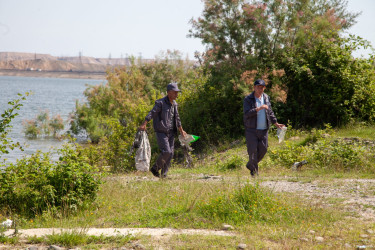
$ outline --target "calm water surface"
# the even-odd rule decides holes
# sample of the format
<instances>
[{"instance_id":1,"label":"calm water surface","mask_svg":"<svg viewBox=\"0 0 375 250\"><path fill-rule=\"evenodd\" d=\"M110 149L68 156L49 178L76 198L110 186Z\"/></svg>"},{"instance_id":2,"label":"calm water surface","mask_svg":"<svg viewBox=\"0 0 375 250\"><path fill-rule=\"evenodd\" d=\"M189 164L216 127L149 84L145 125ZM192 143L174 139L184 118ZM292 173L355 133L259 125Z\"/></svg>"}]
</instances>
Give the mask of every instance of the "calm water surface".
<instances>
[{"instance_id":1,"label":"calm water surface","mask_svg":"<svg viewBox=\"0 0 375 250\"><path fill-rule=\"evenodd\" d=\"M102 84L106 81L101 80L81 79L38 78L30 77L14 77L0 76L0 113L10 107L7 103L11 100L18 98L17 93L32 92L23 103L23 107L18 111L19 115L11 123L13 127L8 137L10 137L14 142L18 141L22 144L27 145L24 152L17 150L10 151L10 154L0 157L5 158L12 162L25 155L32 154L38 150L47 151L53 148L59 148L64 142L54 139L44 139L30 140L25 137L23 130L23 120L28 120L35 119L36 115L44 110L48 110L51 118L58 113L63 119L65 123L65 129L69 128L67 122L70 113L74 111L76 100L84 103L85 99L83 93L87 86Z\"/></svg>"}]
</instances>

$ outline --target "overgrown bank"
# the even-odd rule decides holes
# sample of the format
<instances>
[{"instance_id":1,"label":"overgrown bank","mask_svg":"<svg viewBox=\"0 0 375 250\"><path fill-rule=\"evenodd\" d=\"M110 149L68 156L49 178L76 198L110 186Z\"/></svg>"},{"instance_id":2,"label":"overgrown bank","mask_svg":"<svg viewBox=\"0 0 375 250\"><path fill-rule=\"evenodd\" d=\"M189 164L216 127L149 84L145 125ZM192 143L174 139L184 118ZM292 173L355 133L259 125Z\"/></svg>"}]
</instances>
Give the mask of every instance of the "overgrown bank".
<instances>
[{"instance_id":1,"label":"overgrown bank","mask_svg":"<svg viewBox=\"0 0 375 250\"><path fill-rule=\"evenodd\" d=\"M135 173L105 176L96 201L89 206L64 215L51 211L47 211L34 217L17 217L18 228L144 228L210 229L221 230L224 223L233 226L234 236L194 236L184 235L158 238L140 234L134 238L119 238L111 244L95 239L90 240L91 247L96 246L116 247L133 246L138 243L150 248L163 246L167 248L184 247L199 248L203 246L213 246L233 249L242 243L251 248L274 247L314 249L317 245L323 248L330 247L344 248L348 246L373 245L375 238L375 222L369 217L363 217L362 213L368 210L375 211L370 202L374 197L375 184L368 179L361 180L362 177L374 178L374 171L365 169L361 171L342 168L330 171L307 164L298 171L291 170L291 166L272 162L271 156L260 167L260 176L256 179L251 178L247 170L242 164L246 159L246 146L242 143L230 149L199 159L194 169L186 169L179 165L171 169L171 179L161 180L155 178L149 173ZM26 239L29 244L38 244L38 242L50 242L67 247L82 246L80 232L74 232L70 235L56 234L53 241L47 239L32 237ZM271 138L271 150L287 146L278 144L275 139ZM292 143L302 143L306 137L299 134L300 138ZM12 243L11 238L5 237L3 242ZM366 205L355 198L370 201ZM353 204L347 203L351 196ZM371 132L372 128L361 130ZM21 244L16 241L14 246Z\"/></svg>"},{"instance_id":2,"label":"overgrown bank","mask_svg":"<svg viewBox=\"0 0 375 250\"><path fill-rule=\"evenodd\" d=\"M108 71L107 84L90 87L84 92L88 102L77 103L71 123L71 134L87 133L91 143L84 146L68 146L60 151L60 160L54 161L46 154L37 153L14 164L3 162L0 177L0 208L2 219L9 216L14 219L16 227L126 227L221 228L223 223L230 223L238 235L226 243L226 239L219 239L217 244L228 248L242 241L256 248L272 247L281 248L312 248L317 244L328 247L373 243L373 234L359 239L359 232L374 229L373 222L358 220L341 207L340 201L335 203L315 202L276 192L261 185L264 177L277 179L286 176L297 182L328 181L349 176L373 178L375 162L373 122L375 111L374 87L375 83L374 56L367 59L352 57L352 51L368 43L357 37L342 38L342 32L353 24L357 15L346 11L345 1L328 1L272 0L263 2L214 0L206 1L201 18L192 21L191 37L200 37L208 50L198 57L196 64L182 58L178 52L169 52L156 58L152 63L138 64L133 61L129 66ZM183 126L187 132L200 135L201 139L195 145L195 168L185 169L180 165L181 153L177 149L171 180L157 181L143 173L134 173L134 153L131 149L136 130L156 100L164 95L166 84L178 81L182 93L178 101ZM288 125L287 141L279 145L272 139L267 157L261 164L261 179L251 180L244 166L247 158L244 146L242 112L243 98L252 91L252 85L255 78L263 78L267 83L267 91L279 120ZM24 98L9 102L10 107L2 115L0 126L0 152L3 157L9 150L21 146L7 138L11 122ZM210 237L198 242L182 236L173 239L175 243L182 240L197 248L214 241ZM291 169L294 163L303 161L308 162L295 172ZM153 152L157 153L154 135L149 133ZM344 132L337 128L361 124ZM17 238L1 237L2 241L9 243ZM61 236L60 241L67 240L75 234ZM365 133L348 136L358 129ZM363 195L373 196L370 188ZM128 244L127 239L116 244ZM29 241L44 241L34 238Z\"/></svg>"}]
</instances>

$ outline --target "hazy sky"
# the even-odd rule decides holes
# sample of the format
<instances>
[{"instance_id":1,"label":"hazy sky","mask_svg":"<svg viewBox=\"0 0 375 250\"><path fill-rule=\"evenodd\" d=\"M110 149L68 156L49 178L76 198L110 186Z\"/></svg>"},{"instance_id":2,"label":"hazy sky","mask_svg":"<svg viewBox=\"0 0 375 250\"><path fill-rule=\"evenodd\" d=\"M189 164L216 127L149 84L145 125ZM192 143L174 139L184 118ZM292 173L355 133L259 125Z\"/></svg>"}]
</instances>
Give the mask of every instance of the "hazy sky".
<instances>
[{"instance_id":1,"label":"hazy sky","mask_svg":"<svg viewBox=\"0 0 375 250\"><path fill-rule=\"evenodd\" d=\"M0 0L0 52L18 52L45 53L57 56L77 56L81 51L83 56L104 57L111 55L112 58L130 55L152 58L160 52L168 49L180 51L192 58L195 51L205 51L199 39L187 38L186 36L190 27L189 20L200 16L203 9L203 3L199 0ZM349 0L348 10L358 12L362 11L362 15L358 19L358 23L349 31L370 41L375 47L375 0Z\"/></svg>"}]
</instances>

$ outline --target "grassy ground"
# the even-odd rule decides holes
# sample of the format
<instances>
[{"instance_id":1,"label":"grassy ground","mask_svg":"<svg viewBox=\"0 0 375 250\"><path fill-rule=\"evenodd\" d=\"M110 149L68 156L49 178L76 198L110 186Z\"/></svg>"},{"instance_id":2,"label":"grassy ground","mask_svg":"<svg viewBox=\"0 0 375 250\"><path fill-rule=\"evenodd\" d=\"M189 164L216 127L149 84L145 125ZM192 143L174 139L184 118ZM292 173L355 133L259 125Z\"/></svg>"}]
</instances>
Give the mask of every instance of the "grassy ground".
<instances>
[{"instance_id":1,"label":"grassy ground","mask_svg":"<svg viewBox=\"0 0 375 250\"><path fill-rule=\"evenodd\" d=\"M363 245L375 247L375 220L364 220L345 210L342 199L331 199L323 204L291 193L280 193L268 188L262 187L261 182L273 180L283 180L303 182L317 181L323 185L330 184L336 179L375 178L375 173L367 168L365 172L354 169L345 169L332 171L307 167L300 171L292 171L290 166L281 166L272 162L268 155L260 165L260 177L251 178L248 170L244 167L247 159L246 147L243 140L229 149L197 159L194 169L186 169L176 163L170 171L170 178L162 180L154 177L149 173L134 173L123 175L111 175L106 177L106 182L102 184L98 199L95 203L76 213L57 216L50 213L41 214L35 218L18 218L21 228L61 227L65 228L114 227L136 227L192 229L210 229L221 230L224 223L234 227L235 236L174 235L156 238L141 235L134 237L125 236L118 238L99 238L83 236L78 233L71 235L56 235L53 241L49 238L28 238L28 244L48 243L71 247L79 245L82 249L108 248L124 246L131 247L136 242L143 244L148 249L205 249L209 248L222 249L235 249L241 243L246 244L249 249L271 248L276 249L317 249L354 247ZM374 127L347 128L336 131L335 137L358 137L375 140ZM0 236L0 242L19 245L20 241ZM270 135L270 149L277 149L281 146L274 137ZM295 139L297 143L307 137L306 132ZM365 195L373 197L375 193L371 192Z\"/></svg>"}]
</instances>

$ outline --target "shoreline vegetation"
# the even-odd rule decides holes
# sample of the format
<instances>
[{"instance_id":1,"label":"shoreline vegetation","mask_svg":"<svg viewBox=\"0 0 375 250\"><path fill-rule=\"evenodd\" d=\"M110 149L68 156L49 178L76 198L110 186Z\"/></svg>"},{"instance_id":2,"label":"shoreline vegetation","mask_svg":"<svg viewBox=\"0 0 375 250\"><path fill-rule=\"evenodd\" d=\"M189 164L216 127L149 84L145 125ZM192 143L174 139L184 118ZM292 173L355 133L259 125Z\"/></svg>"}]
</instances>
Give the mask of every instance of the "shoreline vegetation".
<instances>
[{"instance_id":1,"label":"shoreline vegetation","mask_svg":"<svg viewBox=\"0 0 375 250\"><path fill-rule=\"evenodd\" d=\"M10 76L29 77L33 77L54 78L63 78L84 79L92 79L105 80L106 78L106 72L86 72L82 71L78 72L64 71L38 71L18 70L0 69L0 76Z\"/></svg>"},{"instance_id":2,"label":"shoreline vegetation","mask_svg":"<svg viewBox=\"0 0 375 250\"><path fill-rule=\"evenodd\" d=\"M40 76L45 72L70 72L65 75L79 76L79 72L106 72L107 83L88 87L84 91L86 101L77 101L70 119L70 136L88 135L89 144L80 145L72 140L56 152L57 160L53 159L53 152L38 152L15 163L0 162L7 167L0 172L0 224L0 248L25 249L26 244L32 248L53 248L112 249L116 248L147 249L372 249L375 244L375 69L374 54L368 59L352 57L352 52L369 45L361 37L343 35L356 21L358 14L346 11L347 0L311 1L294 0L244 1L205 0L201 18L192 19L188 37L201 39L206 48L205 53L195 53L196 62L187 59L178 51L168 51L153 59L115 58L70 57L56 57L38 54L1 54L0 69L37 71L28 73ZM158 179L148 172L137 172L135 166L135 133L156 101L165 95L165 87L172 82L177 82L182 93L178 99L179 114L185 131L198 135L202 138L192 145L193 164L187 168L185 151L176 140L172 165L167 178ZM278 140L275 126L269 129L268 152L259 164L259 175L252 177L246 166L248 155L243 123L243 98L253 91L253 84L256 79L264 79L276 118L288 128L283 142ZM0 121L0 156L6 156L13 148L22 148L21 144L8 139L12 120L16 117L26 98L20 93L17 99L9 101ZM192 235L187 234L154 236L139 234L116 233L123 229L228 230L234 236ZM66 228L72 231L23 238L22 229L55 229ZM147 127L153 164L160 151L150 122ZM48 134L52 127L59 128L59 118L52 122L41 114L41 133ZM115 228L116 236L87 235L91 228Z\"/></svg>"}]
</instances>

